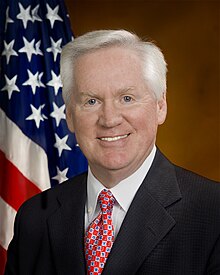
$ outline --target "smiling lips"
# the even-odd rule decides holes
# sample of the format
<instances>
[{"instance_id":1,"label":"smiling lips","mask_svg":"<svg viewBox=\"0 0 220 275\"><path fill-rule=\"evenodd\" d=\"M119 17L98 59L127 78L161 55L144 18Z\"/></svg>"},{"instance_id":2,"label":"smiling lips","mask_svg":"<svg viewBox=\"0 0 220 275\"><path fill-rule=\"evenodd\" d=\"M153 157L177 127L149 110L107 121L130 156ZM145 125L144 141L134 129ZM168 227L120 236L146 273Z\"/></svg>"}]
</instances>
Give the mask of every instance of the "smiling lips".
<instances>
[{"instance_id":1,"label":"smiling lips","mask_svg":"<svg viewBox=\"0 0 220 275\"><path fill-rule=\"evenodd\" d=\"M112 137L103 137L99 138L100 140L110 142L117 141L121 139L123 139L129 136L129 134L124 135Z\"/></svg>"}]
</instances>

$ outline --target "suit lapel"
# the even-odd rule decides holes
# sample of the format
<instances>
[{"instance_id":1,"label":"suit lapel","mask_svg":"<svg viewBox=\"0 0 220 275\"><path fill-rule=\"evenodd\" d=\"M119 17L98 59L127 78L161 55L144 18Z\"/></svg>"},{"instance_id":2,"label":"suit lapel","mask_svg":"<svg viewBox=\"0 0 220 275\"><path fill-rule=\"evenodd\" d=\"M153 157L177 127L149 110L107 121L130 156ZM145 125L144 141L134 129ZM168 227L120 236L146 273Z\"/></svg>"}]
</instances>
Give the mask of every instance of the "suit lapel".
<instances>
[{"instance_id":1,"label":"suit lapel","mask_svg":"<svg viewBox=\"0 0 220 275\"><path fill-rule=\"evenodd\" d=\"M85 274L84 246L84 213L86 197L86 176L81 177L77 178L77 182L70 182L64 184L70 185L64 188L64 192L59 196L58 200L60 204L59 208L56 212L52 214L48 221L49 234L55 266L58 274Z\"/></svg>"},{"instance_id":2,"label":"suit lapel","mask_svg":"<svg viewBox=\"0 0 220 275\"><path fill-rule=\"evenodd\" d=\"M166 207L178 201L181 197L180 191L177 182L173 165L166 160L164 156L158 151L156 155L155 159L149 172L138 191L128 211L108 259L104 268L103 275L112 274L125 274L127 275L136 273L138 269L146 258L154 248L173 227L175 225L175 221L166 210Z\"/></svg>"}]
</instances>

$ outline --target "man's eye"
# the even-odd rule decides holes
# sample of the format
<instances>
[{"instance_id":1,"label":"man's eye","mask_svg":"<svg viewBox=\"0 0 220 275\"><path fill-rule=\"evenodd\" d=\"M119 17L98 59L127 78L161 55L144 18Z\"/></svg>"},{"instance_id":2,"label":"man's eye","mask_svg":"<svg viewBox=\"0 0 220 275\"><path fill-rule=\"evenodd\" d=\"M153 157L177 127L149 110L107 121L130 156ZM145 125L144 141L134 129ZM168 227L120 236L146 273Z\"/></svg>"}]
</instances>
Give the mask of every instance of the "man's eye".
<instances>
[{"instance_id":1,"label":"man's eye","mask_svg":"<svg viewBox=\"0 0 220 275\"><path fill-rule=\"evenodd\" d=\"M131 102L132 101L132 97L130 96L124 96L123 98L124 102Z\"/></svg>"},{"instance_id":2,"label":"man's eye","mask_svg":"<svg viewBox=\"0 0 220 275\"><path fill-rule=\"evenodd\" d=\"M88 105L95 105L97 101L96 99L89 99L87 102Z\"/></svg>"}]
</instances>

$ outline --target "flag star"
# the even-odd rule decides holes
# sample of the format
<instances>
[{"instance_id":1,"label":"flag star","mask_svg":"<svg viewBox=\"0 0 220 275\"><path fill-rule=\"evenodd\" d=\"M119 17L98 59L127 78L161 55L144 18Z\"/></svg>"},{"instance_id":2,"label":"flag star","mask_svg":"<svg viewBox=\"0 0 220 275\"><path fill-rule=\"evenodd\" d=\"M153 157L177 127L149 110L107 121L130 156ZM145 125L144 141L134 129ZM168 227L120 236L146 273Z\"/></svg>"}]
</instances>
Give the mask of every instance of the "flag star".
<instances>
[{"instance_id":1,"label":"flag star","mask_svg":"<svg viewBox=\"0 0 220 275\"><path fill-rule=\"evenodd\" d=\"M19 50L20 53L26 53L27 55L28 60L30 63L32 56L32 54L36 54L36 51L34 47L35 39L34 39L30 42L27 41L25 37L23 37L24 47L20 49Z\"/></svg>"},{"instance_id":2,"label":"flag star","mask_svg":"<svg viewBox=\"0 0 220 275\"><path fill-rule=\"evenodd\" d=\"M9 16L9 7L7 7L6 11L6 15L5 28L5 33L7 29L7 24L10 23L14 23L14 22Z\"/></svg>"},{"instance_id":3,"label":"flag star","mask_svg":"<svg viewBox=\"0 0 220 275\"><path fill-rule=\"evenodd\" d=\"M35 51L36 55L43 55L43 53L40 49L40 47L41 41L39 40L35 45Z\"/></svg>"},{"instance_id":4,"label":"flag star","mask_svg":"<svg viewBox=\"0 0 220 275\"><path fill-rule=\"evenodd\" d=\"M32 10L31 15L32 13L32 19L34 23L34 21L38 21L42 22L42 20L39 16L38 14L39 4L33 9Z\"/></svg>"},{"instance_id":5,"label":"flag star","mask_svg":"<svg viewBox=\"0 0 220 275\"><path fill-rule=\"evenodd\" d=\"M37 86L38 87L40 87L39 80L39 76L38 78L39 72L37 72L34 74L32 74L32 72L28 70L27 70L29 78L29 79L25 81L22 85L25 86L30 85L32 89L33 94L35 94Z\"/></svg>"},{"instance_id":6,"label":"flag star","mask_svg":"<svg viewBox=\"0 0 220 275\"><path fill-rule=\"evenodd\" d=\"M51 28L53 28L54 24L54 23L56 20L61 21L63 21L61 17L58 14L59 6L57 5L54 9L50 9L52 8L47 4L46 3L47 8L47 12L48 12L46 15L47 19L50 20Z\"/></svg>"},{"instance_id":7,"label":"flag star","mask_svg":"<svg viewBox=\"0 0 220 275\"><path fill-rule=\"evenodd\" d=\"M66 117L65 112L64 114L65 106L66 105L63 105L59 108L55 103L54 101L53 103L53 109L54 109L52 113L49 115L54 118L55 118L56 122L56 126L58 127L61 120L61 119L65 119Z\"/></svg>"},{"instance_id":8,"label":"flag star","mask_svg":"<svg viewBox=\"0 0 220 275\"><path fill-rule=\"evenodd\" d=\"M10 100L13 92L14 91L20 92L20 91L16 84L15 84L17 79L17 75L16 75L11 79L9 79L5 74L5 77L6 85L0 90L4 91L5 89L8 93L9 100Z\"/></svg>"},{"instance_id":9,"label":"flag star","mask_svg":"<svg viewBox=\"0 0 220 275\"><path fill-rule=\"evenodd\" d=\"M52 52L54 56L54 62L56 61L57 57L58 54L61 53L61 48L62 38L60 39L56 42L52 39L54 38L51 38L51 47L46 49L48 53L49 52Z\"/></svg>"},{"instance_id":10,"label":"flag star","mask_svg":"<svg viewBox=\"0 0 220 275\"><path fill-rule=\"evenodd\" d=\"M58 180L59 184L60 183L67 180L68 178L66 177L68 170L68 168L65 169L61 171L58 167L56 167L57 171L57 175L52 178L53 179Z\"/></svg>"},{"instance_id":11,"label":"flag star","mask_svg":"<svg viewBox=\"0 0 220 275\"><path fill-rule=\"evenodd\" d=\"M43 72L41 72L38 77L39 86L41 87L45 87L45 86L41 80L42 76L43 76Z\"/></svg>"},{"instance_id":12,"label":"flag star","mask_svg":"<svg viewBox=\"0 0 220 275\"><path fill-rule=\"evenodd\" d=\"M4 49L2 53L2 55L5 55L6 57L7 64L9 63L10 59L10 58L12 55L17 56L19 55L17 53L13 48L15 40L12 40L8 45L4 40Z\"/></svg>"},{"instance_id":13,"label":"flag star","mask_svg":"<svg viewBox=\"0 0 220 275\"><path fill-rule=\"evenodd\" d=\"M25 10L24 8L21 4L20 2L19 4L20 12L17 16L17 20L18 19L22 20L25 30L27 27L27 25L28 21L29 21L33 22L30 12L30 10L31 6L29 5Z\"/></svg>"},{"instance_id":14,"label":"flag star","mask_svg":"<svg viewBox=\"0 0 220 275\"><path fill-rule=\"evenodd\" d=\"M40 122L43 121L45 121L43 120L48 118L46 116L42 114L42 109L44 108L45 104L41 105L40 105L38 109L36 108L31 104L30 105L32 112L32 114L25 119L28 120L34 120L36 124L36 127L39 128L40 126Z\"/></svg>"},{"instance_id":15,"label":"flag star","mask_svg":"<svg viewBox=\"0 0 220 275\"><path fill-rule=\"evenodd\" d=\"M59 157L61 156L63 150L71 150L71 148L66 144L68 137L68 135L67 135L62 138L61 138L55 133L56 144L55 142L54 147L56 147L58 149Z\"/></svg>"},{"instance_id":16,"label":"flag star","mask_svg":"<svg viewBox=\"0 0 220 275\"><path fill-rule=\"evenodd\" d=\"M56 75L51 69L52 78L47 84L48 86L52 86L54 88L55 94L56 96L58 93L59 88L63 87L62 86L62 83L60 77L60 75Z\"/></svg>"}]
</instances>

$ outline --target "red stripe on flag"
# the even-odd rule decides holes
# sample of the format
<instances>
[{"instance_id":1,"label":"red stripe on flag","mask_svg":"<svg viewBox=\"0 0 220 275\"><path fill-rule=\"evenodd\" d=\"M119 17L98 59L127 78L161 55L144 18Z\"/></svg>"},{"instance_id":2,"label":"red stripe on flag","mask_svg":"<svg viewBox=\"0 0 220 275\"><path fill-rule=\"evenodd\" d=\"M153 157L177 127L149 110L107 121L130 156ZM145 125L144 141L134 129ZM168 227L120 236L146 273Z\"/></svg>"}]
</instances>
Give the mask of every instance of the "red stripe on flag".
<instances>
[{"instance_id":1,"label":"red stripe on flag","mask_svg":"<svg viewBox=\"0 0 220 275\"><path fill-rule=\"evenodd\" d=\"M17 211L18 209L24 201L36 194L41 192L41 190L24 176L9 160L7 160L3 152L0 149L0 168L1 166L0 173L0 196L12 207Z\"/></svg>"},{"instance_id":2,"label":"red stripe on flag","mask_svg":"<svg viewBox=\"0 0 220 275\"><path fill-rule=\"evenodd\" d=\"M7 253L5 249L0 245L0 274L4 274L5 265L6 263Z\"/></svg>"}]
</instances>

